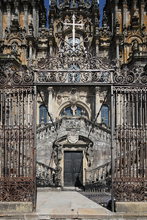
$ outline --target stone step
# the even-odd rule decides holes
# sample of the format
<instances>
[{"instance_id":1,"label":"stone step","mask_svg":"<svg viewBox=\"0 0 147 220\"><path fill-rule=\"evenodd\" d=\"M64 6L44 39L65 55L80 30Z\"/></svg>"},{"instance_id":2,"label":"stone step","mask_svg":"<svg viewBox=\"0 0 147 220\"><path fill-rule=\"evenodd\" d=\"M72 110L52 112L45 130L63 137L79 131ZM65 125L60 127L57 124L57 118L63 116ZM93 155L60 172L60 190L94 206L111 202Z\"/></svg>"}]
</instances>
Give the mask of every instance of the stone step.
<instances>
[{"instance_id":1,"label":"stone step","mask_svg":"<svg viewBox=\"0 0 147 220\"><path fill-rule=\"evenodd\" d=\"M90 210L82 210L84 211L80 213L75 215L68 215L64 214L60 215L56 214L57 215L50 215L44 214L40 215L36 213L30 214L16 215L18 214L10 215L6 215L8 214L1 216L0 214L0 220L145 220L147 219L147 215L146 214L136 213L138 214L131 213L127 214L129 213L121 214L123 213L112 213L109 215L103 215L97 212L96 210L91 212Z\"/></svg>"}]
</instances>

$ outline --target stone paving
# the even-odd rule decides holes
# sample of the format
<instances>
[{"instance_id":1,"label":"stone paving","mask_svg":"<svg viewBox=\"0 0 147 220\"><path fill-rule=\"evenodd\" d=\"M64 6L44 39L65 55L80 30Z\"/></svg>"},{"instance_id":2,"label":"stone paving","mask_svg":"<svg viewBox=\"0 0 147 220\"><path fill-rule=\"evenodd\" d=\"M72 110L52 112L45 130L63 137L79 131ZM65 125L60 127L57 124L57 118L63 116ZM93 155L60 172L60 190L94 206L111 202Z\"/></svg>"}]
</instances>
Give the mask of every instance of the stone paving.
<instances>
[{"instance_id":1,"label":"stone paving","mask_svg":"<svg viewBox=\"0 0 147 220\"><path fill-rule=\"evenodd\" d=\"M50 215L59 214L57 215L64 214L70 215L77 214L99 214L97 213L102 214L109 215L111 212L94 202L82 195L78 192L74 191L39 191L38 189L37 200L37 208L36 212L39 214L46 214Z\"/></svg>"},{"instance_id":2,"label":"stone paving","mask_svg":"<svg viewBox=\"0 0 147 220\"><path fill-rule=\"evenodd\" d=\"M116 213L113 213L101 206L82 195L81 192L73 191L62 191L59 189L58 191L54 191L49 189L38 189L37 197L37 208L36 212L32 213L19 213L0 213L0 220L56 220L147 220L147 215L146 204L144 204L144 210L138 209L135 208L137 212L133 212L130 209L128 213L125 209L125 213L120 212ZM132 204L130 204L131 206L132 208ZM142 204L141 207L143 209ZM135 205L137 205L136 202ZM128 208L128 203L127 206Z\"/></svg>"}]
</instances>

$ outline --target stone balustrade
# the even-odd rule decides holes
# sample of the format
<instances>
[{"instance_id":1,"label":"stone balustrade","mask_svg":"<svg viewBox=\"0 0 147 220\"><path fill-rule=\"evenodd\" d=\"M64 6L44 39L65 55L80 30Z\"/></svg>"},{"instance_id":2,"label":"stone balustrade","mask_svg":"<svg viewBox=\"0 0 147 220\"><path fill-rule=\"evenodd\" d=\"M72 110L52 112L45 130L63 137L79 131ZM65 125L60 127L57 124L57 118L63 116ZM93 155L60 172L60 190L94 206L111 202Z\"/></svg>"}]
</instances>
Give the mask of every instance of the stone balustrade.
<instances>
[{"instance_id":1,"label":"stone balustrade","mask_svg":"<svg viewBox=\"0 0 147 220\"><path fill-rule=\"evenodd\" d=\"M54 123L54 126L52 123L44 124L39 125L37 129L37 139L40 140L46 138L52 137L52 138L56 136L57 137L59 138L63 136L67 135L69 130L74 129L78 134L79 135L87 137L92 140L94 141L95 140L104 141L102 142L110 143L110 130L106 127L103 125L95 124L91 121L89 120L85 117L63 117Z\"/></svg>"},{"instance_id":2,"label":"stone balustrade","mask_svg":"<svg viewBox=\"0 0 147 220\"><path fill-rule=\"evenodd\" d=\"M54 180L55 170L52 168L42 163L38 162L37 161L36 168L36 172L37 186L42 187L40 186L46 187L53 186L55 185Z\"/></svg>"}]
</instances>

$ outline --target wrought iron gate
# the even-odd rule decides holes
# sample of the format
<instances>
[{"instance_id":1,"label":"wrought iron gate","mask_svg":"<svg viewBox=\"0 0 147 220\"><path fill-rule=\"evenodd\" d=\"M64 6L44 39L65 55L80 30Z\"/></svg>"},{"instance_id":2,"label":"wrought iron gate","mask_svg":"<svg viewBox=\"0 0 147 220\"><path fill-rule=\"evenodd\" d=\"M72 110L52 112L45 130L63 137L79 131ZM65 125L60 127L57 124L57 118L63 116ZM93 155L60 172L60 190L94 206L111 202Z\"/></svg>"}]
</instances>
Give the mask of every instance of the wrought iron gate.
<instances>
[{"instance_id":1,"label":"wrought iron gate","mask_svg":"<svg viewBox=\"0 0 147 220\"><path fill-rule=\"evenodd\" d=\"M147 170L147 87L145 86L132 85L128 86L124 86L114 86L114 91L115 119L114 142L116 145L116 151L114 151L115 156L114 163L114 177L113 179L114 195L117 201L145 201L147 198L146 192Z\"/></svg>"},{"instance_id":2,"label":"wrought iron gate","mask_svg":"<svg viewBox=\"0 0 147 220\"><path fill-rule=\"evenodd\" d=\"M34 209L35 207L36 194L35 173L35 132L36 134L35 127L36 122L35 117L35 87L31 85L33 81L33 77L26 72L19 68L13 72L13 66L0 72L1 79L0 82L0 159L0 201L15 201L32 202Z\"/></svg>"}]
</instances>

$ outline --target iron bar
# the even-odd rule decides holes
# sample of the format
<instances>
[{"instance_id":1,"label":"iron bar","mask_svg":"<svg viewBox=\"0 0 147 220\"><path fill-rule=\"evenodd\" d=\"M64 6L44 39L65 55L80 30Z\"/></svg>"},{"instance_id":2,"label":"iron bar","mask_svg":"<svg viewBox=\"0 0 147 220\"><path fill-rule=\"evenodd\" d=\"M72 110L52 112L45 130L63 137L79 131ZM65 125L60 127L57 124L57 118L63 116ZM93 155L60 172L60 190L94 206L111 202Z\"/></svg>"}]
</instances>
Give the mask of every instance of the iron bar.
<instances>
[{"instance_id":1,"label":"iron bar","mask_svg":"<svg viewBox=\"0 0 147 220\"><path fill-rule=\"evenodd\" d=\"M47 107L43 98L40 91L38 89L38 91L43 103L43 105L46 109L49 117L54 127L56 132L57 132L57 130L52 118L52 117L48 110L48 107Z\"/></svg>"},{"instance_id":2,"label":"iron bar","mask_svg":"<svg viewBox=\"0 0 147 220\"><path fill-rule=\"evenodd\" d=\"M32 100L34 100L33 103L33 107L32 105L33 111L33 115L34 117L32 122L33 130L33 135L34 135L32 148L34 149L32 149L33 155L33 174L34 182L35 186L33 187L35 187L34 191L35 189L35 194L33 200L33 209L34 211L36 207L37 197L37 193L36 178L36 159L37 155L36 150L36 142L37 144L36 139L36 123L37 107L37 98L36 100L37 94L37 89L35 85L34 88L34 93L32 97Z\"/></svg>"},{"instance_id":3,"label":"iron bar","mask_svg":"<svg viewBox=\"0 0 147 220\"><path fill-rule=\"evenodd\" d=\"M110 108L111 114L111 196L112 208L112 212L116 211L115 210L114 197L114 188L113 184L114 178L114 122L115 124L114 119L114 97L113 86L111 86L111 110Z\"/></svg>"},{"instance_id":4,"label":"iron bar","mask_svg":"<svg viewBox=\"0 0 147 220\"><path fill-rule=\"evenodd\" d=\"M93 129L100 114L103 106L106 102L108 94L108 90L107 93L104 99L98 112L93 123L92 127L89 132L88 137L88 139Z\"/></svg>"}]
</instances>

